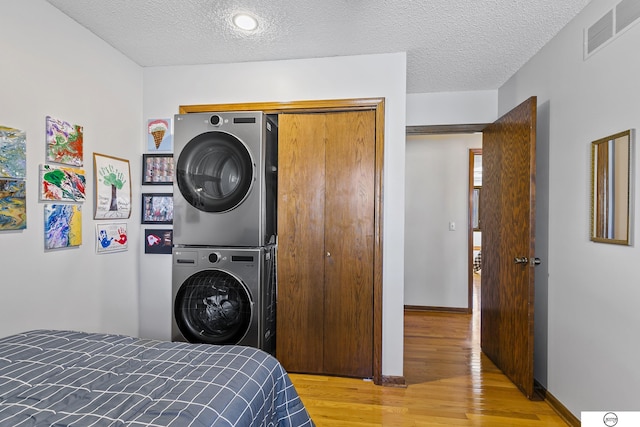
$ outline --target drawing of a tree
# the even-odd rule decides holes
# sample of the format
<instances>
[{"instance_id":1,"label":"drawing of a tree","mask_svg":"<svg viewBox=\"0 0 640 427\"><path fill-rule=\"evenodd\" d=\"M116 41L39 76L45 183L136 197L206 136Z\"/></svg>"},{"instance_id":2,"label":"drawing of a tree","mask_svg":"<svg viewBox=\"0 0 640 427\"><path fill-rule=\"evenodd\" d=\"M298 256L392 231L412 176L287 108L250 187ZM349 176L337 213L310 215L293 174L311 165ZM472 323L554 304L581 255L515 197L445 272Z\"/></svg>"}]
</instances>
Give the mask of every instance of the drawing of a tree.
<instances>
[{"instance_id":1,"label":"drawing of a tree","mask_svg":"<svg viewBox=\"0 0 640 427\"><path fill-rule=\"evenodd\" d=\"M111 199L110 204L109 211L118 211L117 198L117 190L121 190L126 182L124 178L124 174L113 167L113 165L109 165L101 168L99 172L100 176L100 180L104 185L111 186Z\"/></svg>"}]
</instances>

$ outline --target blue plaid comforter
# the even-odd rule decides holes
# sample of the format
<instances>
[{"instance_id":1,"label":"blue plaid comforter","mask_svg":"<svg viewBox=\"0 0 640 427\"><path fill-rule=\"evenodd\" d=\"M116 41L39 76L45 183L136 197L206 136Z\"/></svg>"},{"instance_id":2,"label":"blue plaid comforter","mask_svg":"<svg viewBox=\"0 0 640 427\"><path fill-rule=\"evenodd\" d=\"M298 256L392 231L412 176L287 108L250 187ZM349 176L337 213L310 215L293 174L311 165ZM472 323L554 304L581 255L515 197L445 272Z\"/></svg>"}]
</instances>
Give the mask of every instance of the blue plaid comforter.
<instances>
[{"instance_id":1,"label":"blue plaid comforter","mask_svg":"<svg viewBox=\"0 0 640 427\"><path fill-rule=\"evenodd\" d=\"M103 427L108 426L210 426L268 426L313 427L312 422L287 374L277 360L266 353L250 347L200 345L146 340L116 335L40 330L15 335L0 339L0 427L55 426Z\"/></svg>"}]
</instances>

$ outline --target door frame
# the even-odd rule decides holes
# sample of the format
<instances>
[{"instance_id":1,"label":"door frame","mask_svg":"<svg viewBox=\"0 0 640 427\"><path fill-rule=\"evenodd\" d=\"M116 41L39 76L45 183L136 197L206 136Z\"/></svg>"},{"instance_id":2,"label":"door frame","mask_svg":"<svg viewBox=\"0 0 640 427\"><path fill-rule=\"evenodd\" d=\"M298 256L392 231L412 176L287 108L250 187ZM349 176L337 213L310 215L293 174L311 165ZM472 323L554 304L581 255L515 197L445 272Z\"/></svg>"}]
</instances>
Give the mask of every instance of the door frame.
<instances>
[{"instance_id":1,"label":"door frame","mask_svg":"<svg viewBox=\"0 0 640 427\"><path fill-rule=\"evenodd\" d=\"M480 133L491 123L480 123L476 124L437 125L413 126L406 126L406 135L433 135L456 134L463 134ZM472 166L470 163L469 176L469 183L468 220L468 299L466 312L471 314L473 307L473 246L472 242L473 238L473 228L471 222L471 214L470 210L473 194L473 185ZM457 309L451 309L452 312L457 312ZM471 154L469 162L473 161ZM476 150L482 151L481 147L480 149L469 149Z\"/></svg>"},{"instance_id":2,"label":"door frame","mask_svg":"<svg viewBox=\"0 0 640 427\"><path fill-rule=\"evenodd\" d=\"M382 274L383 225L382 221L383 203L384 130L385 98L358 98L354 99L314 100L304 101L239 103L188 105L179 105L179 114L210 112L241 111L262 111L267 114L300 112L304 113L367 110L375 110L375 166L374 225L373 308L373 382L378 385L395 385L404 384L404 377L383 377L382 372L382 298L383 285Z\"/></svg>"},{"instance_id":3,"label":"door frame","mask_svg":"<svg viewBox=\"0 0 640 427\"><path fill-rule=\"evenodd\" d=\"M474 232L472 216L473 201L473 197L475 186L475 155L482 155L482 148L471 148L469 151L469 185L468 216L468 312L472 314L473 308L474 280L473 277L473 266L474 260L473 256L474 246ZM481 229L480 222L479 224L479 229Z\"/></svg>"}]
</instances>

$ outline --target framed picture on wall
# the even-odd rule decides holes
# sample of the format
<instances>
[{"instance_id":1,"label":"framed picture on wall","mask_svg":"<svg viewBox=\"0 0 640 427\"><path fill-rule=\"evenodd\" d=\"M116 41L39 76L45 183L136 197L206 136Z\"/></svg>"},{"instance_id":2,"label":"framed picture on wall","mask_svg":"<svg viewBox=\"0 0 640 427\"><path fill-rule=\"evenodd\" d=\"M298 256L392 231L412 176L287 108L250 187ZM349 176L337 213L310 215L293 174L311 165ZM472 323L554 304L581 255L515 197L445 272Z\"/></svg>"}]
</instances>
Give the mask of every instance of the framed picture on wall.
<instances>
[{"instance_id":1,"label":"framed picture on wall","mask_svg":"<svg viewBox=\"0 0 640 427\"><path fill-rule=\"evenodd\" d=\"M173 230L169 229L145 229L145 254L172 254Z\"/></svg>"},{"instance_id":2,"label":"framed picture on wall","mask_svg":"<svg viewBox=\"0 0 640 427\"><path fill-rule=\"evenodd\" d=\"M109 222L100 222L96 224L96 253L101 254L128 250L128 238L127 223Z\"/></svg>"},{"instance_id":3,"label":"framed picture on wall","mask_svg":"<svg viewBox=\"0 0 640 427\"><path fill-rule=\"evenodd\" d=\"M125 219L130 217L131 209L131 187L130 168L128 160L102 154L94 153L93 157L94 161L95 201L95 206L94 219Z\"/></svg>"},{"instance_id":4,"label":"framed picture on wall","mask_svg":"<svg viewBox=\"0 0 640 427\"><path fill-rule=\"evenodd\" d=\"M143 154L142 175L142 185L172 185L174 174L174 160L172 154Z\"/></svg>"},{"instance_id":5,"label":"framed picture on wall","mask_svg":"<svg viewBox=\"0 0 640 427\"><path fill-rule=\"evenodd\" d=\"M173 224L173 193L142 193L142 224Z\"/></svg>"}]
</instances>

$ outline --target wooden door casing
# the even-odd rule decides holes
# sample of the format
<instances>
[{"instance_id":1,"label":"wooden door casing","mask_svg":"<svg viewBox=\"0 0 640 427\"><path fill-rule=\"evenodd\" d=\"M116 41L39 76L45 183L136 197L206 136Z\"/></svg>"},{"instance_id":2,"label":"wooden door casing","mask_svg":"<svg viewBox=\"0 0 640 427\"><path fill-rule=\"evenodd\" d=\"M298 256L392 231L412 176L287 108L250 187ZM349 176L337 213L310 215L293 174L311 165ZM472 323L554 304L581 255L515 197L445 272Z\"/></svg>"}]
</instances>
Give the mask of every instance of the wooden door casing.
<instances>
[{"instance_id":1,"label":"wooden door casing","mask_svg":"<svg viewBox=\"0 0 640 427\"><path fill-rule=\"evenodd\" d=\"M534 266L533 262L515 263L516 257L534 260L535 253L535 169L536 97L532 97L484 129L483 134L483 193L481 201L481 208L483 215L483 242L481 292L481 349L520 389L529 398L534 397L533 356L534 330Z\"/></svg>"}]
</instances>

